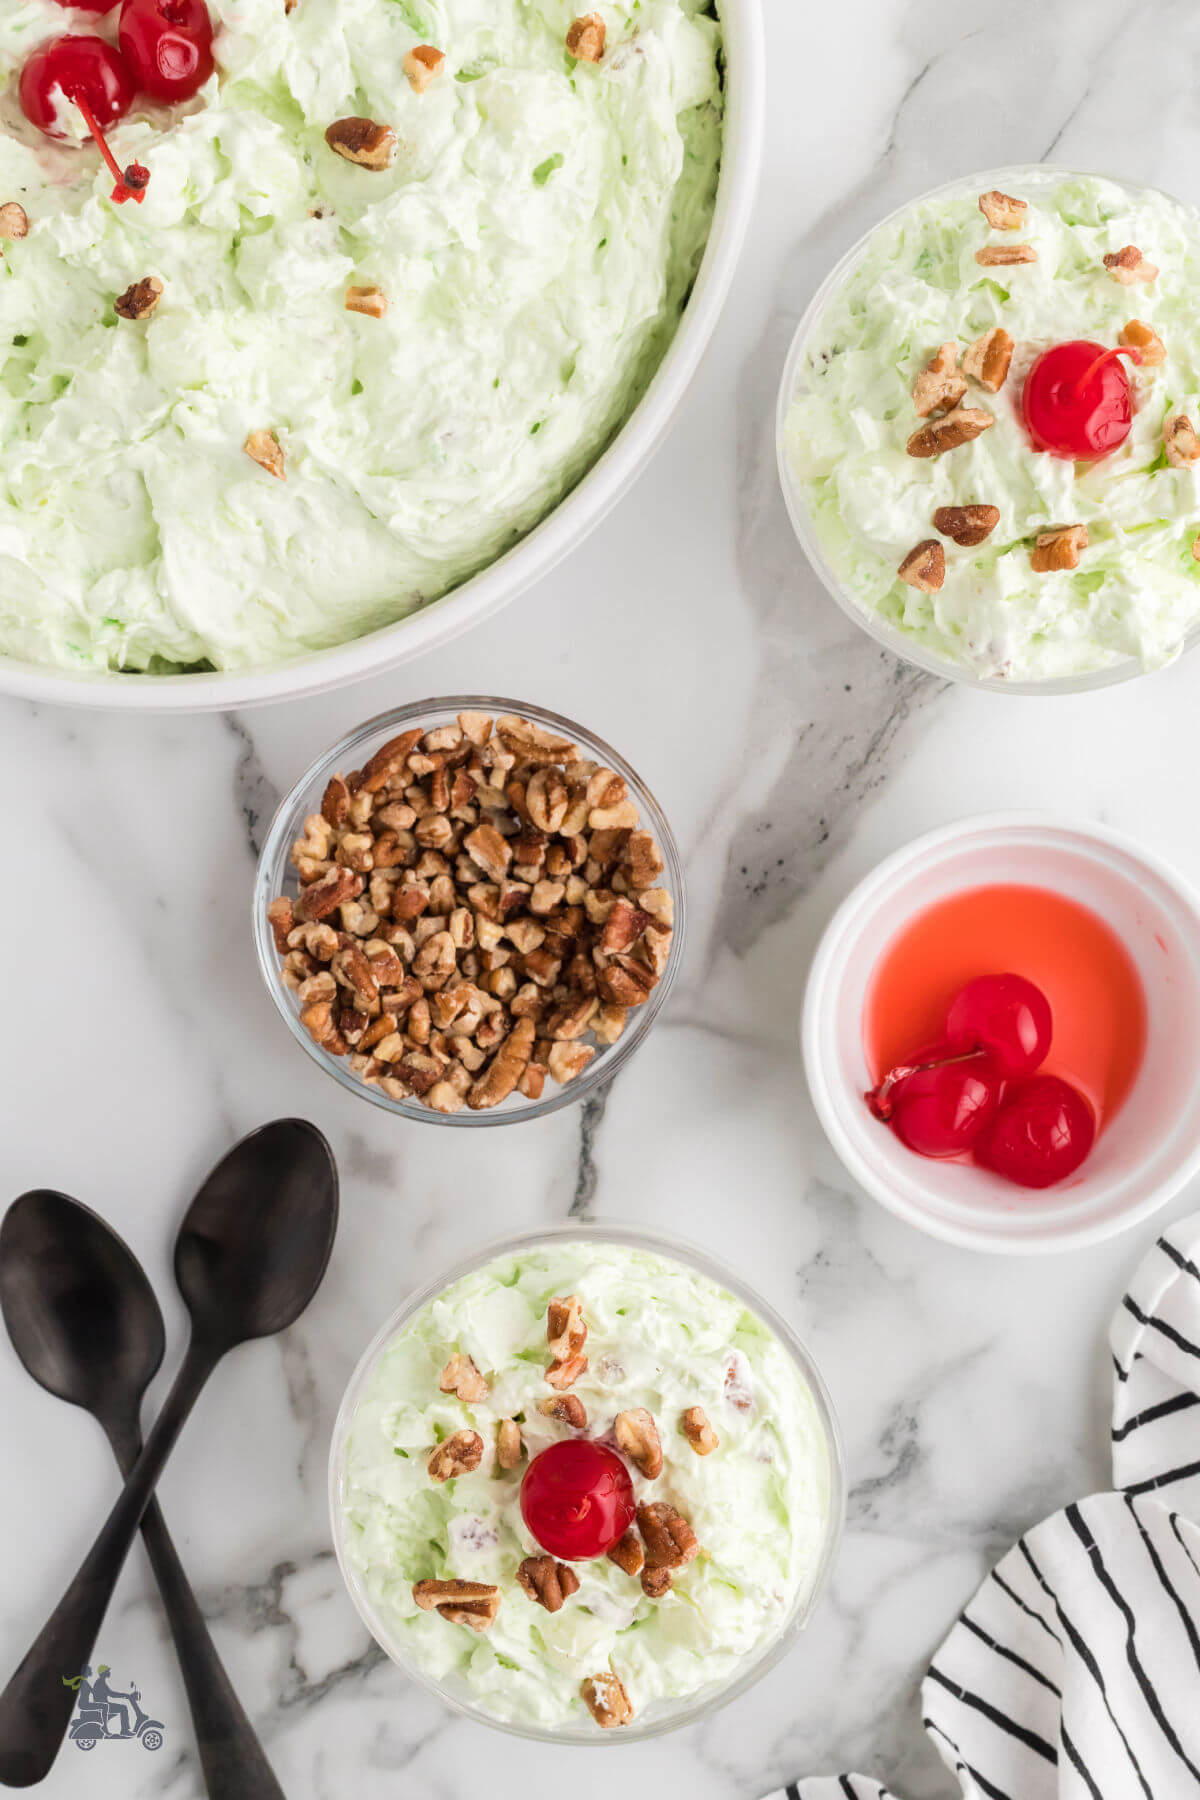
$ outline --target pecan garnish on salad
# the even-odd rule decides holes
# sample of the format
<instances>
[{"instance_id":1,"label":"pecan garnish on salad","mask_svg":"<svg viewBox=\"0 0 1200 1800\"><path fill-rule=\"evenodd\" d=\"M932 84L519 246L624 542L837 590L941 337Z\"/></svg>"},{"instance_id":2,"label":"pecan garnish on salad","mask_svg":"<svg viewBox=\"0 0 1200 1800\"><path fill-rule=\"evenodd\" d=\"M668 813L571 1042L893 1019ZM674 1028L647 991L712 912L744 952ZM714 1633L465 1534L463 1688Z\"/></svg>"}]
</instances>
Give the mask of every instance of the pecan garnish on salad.
<instances>
[{"instance_id":1,"label":"pecan garnish on salad","mask_svg":"<svg viewBox=\"0 0 1200 1800\"><path fill-rule=\"evenodd\" d=\"M422 1611L435 1611L446 1621L465 1625L477 1633L484 1633L494 1621L499 1611L502 1598L500 1590L497 1586L454 1579L446 1580L425 1579L413 1585L413 1598Z\"/></svg>"}]
</instances>

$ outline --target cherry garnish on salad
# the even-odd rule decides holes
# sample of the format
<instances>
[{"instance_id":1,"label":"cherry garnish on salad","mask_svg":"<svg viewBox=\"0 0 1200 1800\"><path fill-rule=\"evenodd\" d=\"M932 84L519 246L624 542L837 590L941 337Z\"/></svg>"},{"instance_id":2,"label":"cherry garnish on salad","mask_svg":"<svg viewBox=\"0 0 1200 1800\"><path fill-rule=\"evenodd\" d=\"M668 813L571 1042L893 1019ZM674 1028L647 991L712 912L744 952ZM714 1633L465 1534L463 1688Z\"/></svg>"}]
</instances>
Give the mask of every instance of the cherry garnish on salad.
<instances>
[{"instance_id":1,"label":"cherry garnish on salad","mask_svg":"<svg viewBox=\"0 0 1200 1800\"><path fill-rule=\"evenodd\" d=\"M1022 411L1026 427L1036 449L1061 457L1079 460L1100 458L1114 450L1127 438L1132 425L1133 407L1129 377L1119 359L1125 356L1140 364L1141 352L1127 347L1108 348L1087 340L1073 340L1050 347L1034 362L1025 380L1022 396Z\"/></svg>"},{"instance_id":2,"label":"cherry garnish on salad","mask_svg":"<svg viewBox=\"0 0 1200 1800\"><path fill-rule=\"evenodd\" d=\"M1072 1174L1089 1155L1096 1136L1095 1116L1087 1100L1073 1085L1056 1076L1040 1076L1020 1087L990 1122L975 1145L975 1158L981 1165L1019 1185L1033 1189L1047 1188Z\"/></svg>"},{"instance_id":3,"label":"cherry garnish on salad","mask_svg":"<svg viewBox=\"0 0 1200 1800\"><path fill-rule=\"evenodd\" d=\"M191 99L212 76L215 66L212 51L213 25L204 0L124 0L118 31L120 49L140 89L160 101L171 103Z\"/></svg>"},{"instance_id":4,"label":"cherry garnish on salad","mask_svg":"<svg viewBox=\"0 0 1200 1800\"><path fill-rule=\"evenodd\" d=\"M118 0L56 0L56 3L66 9L84 12L97 16L108 13L118 4Z\"/></svg>"},{"instance_id":5,"label":"cherry garnish on salad","mask_svg":"<svg viewBox=\"0 0 1200 1800\"><path fill-rule=\"evenodd\" d=\"M636 1511L631 1478L622 1458L605 1446L583 1438L555 1442L532 1460L521 1487L521 1509L525 1524L545 1552L566 1562L605 1556L632 1525Z\"/></svg>"},{"instance_id":6,"label":"cherry garnish on salad","mask_svg":"<svg viewBox=\"0 0 1200 1800\"><path fill-rule=\"evenodd\" d=\"M115 179L113 198L118 205L132 198L141 204L150 172L137 162L122 172L109 147L103 132L129 112L136 90L125 60L111 44L96 36L67 34L40 47L28 58L20 77L19 92L22 109L29 121L50 138L63 139L67 136L59 121L59 97L75 105Z\"/></svg>"}]
</instances>

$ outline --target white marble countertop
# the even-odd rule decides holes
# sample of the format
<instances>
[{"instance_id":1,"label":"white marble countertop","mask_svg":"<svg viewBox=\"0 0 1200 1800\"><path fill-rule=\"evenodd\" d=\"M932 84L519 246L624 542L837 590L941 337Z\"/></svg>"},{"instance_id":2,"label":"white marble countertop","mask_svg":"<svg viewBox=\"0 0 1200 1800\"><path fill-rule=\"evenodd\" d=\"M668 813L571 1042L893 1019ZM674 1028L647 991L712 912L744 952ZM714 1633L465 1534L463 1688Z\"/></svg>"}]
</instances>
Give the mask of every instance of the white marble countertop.
<instances>
[{"instance_id":1,"label":"white marble countertop","mask_svg":"<svg viewBox=\"0 0 1200 1800\"><path fill-rule=\"evenodd\" d=\"M1091 696L1044 701L950 691L895 664L841 617L801 562L776 490L771 427L777 378L795 320L827 266L876 218L932 183L979 168L1046 158L1120 173L1199 197L1198 19L1167 0L1020 0L1003 10L902 0L764 1L771 43L767 167L750 241L722 326L671 436L637 489L553 577L475 634L399 673L322 699L231 718L122 719L0 702L0 762L8 770L2 922L10 1022L0 1037L5 1196L39 1184L66 1188L113 1220L151 1270L167 1311L173 1371L183 1336L168 1260L176 1222L200 1175L238 1134L268 1117L299 1111L327 1131L343 1171L343 1229L325 1289L296 1330L231 1356L204 1397L162 1484L163 1503L223 1653L292 1800L377 1800L400 1793L513 1800L531 1791L605 1800L618 1776L628 1799L754 1797L793 1775L855 1767L887 1777L911 1800L955 1791L922 1737L915 1690L923 1665L991 1560L1047 1511L1105 1482L1106 1320L1153 1227L1063 1261L986 1259L926 1240L853 1191L817 1127L804 1087L795 1030L807 960L831 908L877 859L916 833L973 810L1037 804L1125 827L1198 882L1196 664ZM790 1317L826 1372L844 1425L852 1487L847 1540L829 1592L803 1641L754 1691L701 1727L607 1757L530 1746L455 1719L380 1659L342 1595L324 1505L326 1443L341 1388L367 1339L408 1288L490 1235L568 1216L638 1219L724 1256ZM685 850L694 924L683 978L665 1018L605 1101L503 1134L436 1132L394 1122L342 1092L287 1041L254 966L246 914L255 853L278 791L342 729L390 704L472 687L527 696L578 717L618 744L658 790ZM3 1674L13 1665L78 1561L117 1485L99 1430L30 1384L0 1341ZM85 1765L95 1800L201 1795L182 1691L140 1546L131 1559L98 1652L168 1725L162 1752L104 1745ZM81 1793L81 1758L68 1746L43 1791L56 1798Z\"/></svg>"}]
</instances>

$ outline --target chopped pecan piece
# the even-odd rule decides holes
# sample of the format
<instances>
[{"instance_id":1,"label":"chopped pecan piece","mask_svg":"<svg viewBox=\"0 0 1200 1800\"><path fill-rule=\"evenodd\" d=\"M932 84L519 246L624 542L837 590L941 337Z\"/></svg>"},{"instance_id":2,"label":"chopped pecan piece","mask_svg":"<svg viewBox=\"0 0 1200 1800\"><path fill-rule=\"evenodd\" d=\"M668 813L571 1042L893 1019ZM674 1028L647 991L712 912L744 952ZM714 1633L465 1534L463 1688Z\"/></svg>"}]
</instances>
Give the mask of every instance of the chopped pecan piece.
<instances>
[{"instance_id":1,"label":"chopped pecan piece","mask_svg":"<svg viewBox=\"0 0 1200 1800\"><path fill-rule=\"evenodd\" d=\"M386 315L388 308L388 301L383 289L376 285L351 285L347 290L345 300L345 310L376 319L381 319Z\"/></svg>"},{"instance_id":2,"label":"chopped pecan piece","mask_svg":"<svg viewBox=\"0 0 1200 1800\"><path fill-rule=\"evenodd\" d=\"M292 900L286 897L280 897L271 902L267 910L267 919L271 926L277 951L282 955L286 955L289 949L288 938L295 926L295 920Z\"/></svg>"},{"instance_id":3,"label":"chopped pecan piece","mask_svg":"<svg viewBox=\"0 0 1200 1800\"><path fill-rule=\"evenodd\" d=\"M564 1040L554 1041L548 1057L548 1066L550 1074L555 1081L564 1086L577 1077L595 1056L596 1052L593 1046Z\"/></svg>"},{"instance_id":4,"label":"chopped pecan piece","mask_svg":"<svg viewBox=\"0 0 1200 1800\"><path fill-rule=\"evenodd\" d=\"M499 1588L493 1585L457 1580L438 1580L426 1579L413 1585L413 1598L422 1611L435 1611L448 1622L463 1624L478 1633L485 1632L494 1621L499 1611L502 1597Z\"/></svg>"},{"instance_id":5,"label":"chopped pecan piece","mask_svg":"<svg viewBox=\"0 0 1200 1800\"><path fill-rule=\"evenodd\" d=\"M660 1437L654 1420L647 1408L640 1407L617 1413L614 1425L614 1436L618 1449L634 1464L645 1479L654 1481L662 1474L663 1456Z\"/></svg>"},{"instance_id":6,"label":"chopped pecan piece","mask_svg":"<svg viewBox=\"0 0 1200 1800\"><path fill-rule=\"evenodd\" d=\"M643 1544L636 1533L631 1528L622 1537L607 1553L608 1559L630 1576L638 1576L645 1562L645 1552Z\"/></svg>"},{"instance_id":7,"label":"chopped pecan piece","mask_svg":"<svg viewBox=\"0 0 1200 1800\"><path fill-rule=\"evenodd\" d=\"M935 529L963 547L974 547L984 542L996 528L1000 517L999 509L990 505L945 506L936 510L932 521Z\"/></svg>"},{"instance_id":8,"label":"chopped pecan piece","mask_svg":"<svg viewBox=\"0 0 1200 1800\"><path fill-rule=\"evenodd\" d=\"M454 1353L439 1376L439 1387L442 1392L454 1392L465 1403L477 1403L486 1399L489 1392L488 1384L471 1357L461 1353Z\"/></svg>"},{"instance_id":9,"label":"chopped pecan piece","mask_svg":"<svg viewBox=\"0 0 1200 1800\"><path fill-rule=\"evenodd\" d=\"M564 1360L557 1361L546 1370L545 1379L549 1385L559 1391L567 1390L588 1371L589 1359L585 1354L575 1354Z\"/></svg>"},{"instance_id":10,"label":"chopped pecan piece","mask_svg":"<svg viewBox=\"0 0 1200 1800\"><path fill-rule=\"evenodd\" d=\"M443 68L446 59L444 53L431 45L421 44L409 51L403 61L403 70L413 90L419 94L425 92Z\"/></svg>"},{"instance_id":11,"label":"chopped pecan piece","mask_svg":"<svg viewBox=\"0 0 1200 1800\"><path fill-rule=\"evenodd\" d=\"M586 60L597 64L604 54L606 39L606 24L599 14L593 12L576 18L568 29L566 37L566 47L568 55L577 60Z\"/></svg>"},{"instance_id":12,"label":"chopped pecan piece","mask_svg":"<svg viewBox=\"0 0 1200 1800\"><path fill-rule=\"evenodd\" d=\"M991 392L998 392L1003 386L1008 376L1015 346L1012 336L1003 327L994 327L976 340L963 355L962 366L966 375Z\"/></svg>"},{"instance_id":13,"label":"chopped pecan piece","mask_svg":"<svg viewBox=\"0 0 1200 1800\"><path fill-rule=\"evenodd\" d=\"M1103 259L1103 264L1111 279L1121 285L1129 286L1139 282L1153 283L1159 273L1158 267L1147 261L1136 246L1127 245L1117 252L1106 254Z\"/></svg>"},{"instance_id":14,"label":"chopped pecan piece","mask_svg":"<svg viewBox=\"0 0 1200 1800\"><path fill-rule=\"evenodd\" d=\"M1072 570L1078 566L1081 551L1087 548L1089 540L1086 527L1080 524L1052 529L1038 535L1035 548L1031 554L1031 570L1038 573Z\"/></svg>"},{"instance_id":15,"label":"chopped pecan piece","mask_svg":"<svg viewBox=\"0 0 1200 1800\"><path fill-rule=\"evenodd\" d=\"M163 282L159 278L151 276L133 283L114 301L114 309L118 316L127 320L141 320L151 316L156 309L165 290Z\"/></svg>"},{"instance_id":16,"label":"chopped pecan piece","mask_svg":"<svg viewBox=\"0 0 1200 1800\"><path fill-rule=\"evenodd\" d=\"M510 1470L518 1466L522 1455L522 1441L520 1428L514 1419L507 1419L500 1422L497 1434L497 1463L501 1469Z\"/></svg>"},{"instance_id":17,"label":"chopped pecan piece","mask_svg":"<svg viewBox=\"0 0 1200 1800\"><path fill-rule=\"evenodd\" d=\"M582 1301L578 1295L551 1299L547 1314L547 1341L551 1354L556 1361L564 1361L580 1352L588 1339L588 1328L582 1316Z\"/></svg>"},{"instance_id":18,"label":"chopped pecan piece","mask_svg":"<svg viewBox=\"0 0 1200 1800\"><path fill-rule=\"evenodd\" d=\"M23 239L29 234L29 218L23 206L16 202L7 202L0 206L0 239L11 241Z\"/></svg>"},{"instance_id":19,"label":"chopped pecan piece","mask_svg":"<svg viewBox=\"0 0 1200 1800\"><path fill-rule=\"evenodd\" d=\"M363 891L364 883L362 875L342 865L334 865L316 880L304 888L295 904L295 917L301 921L322 922L347 901L354 899Z\"/></svg>"},{"instance_id":20,"label":"chopped pecan piece","mask_svg":"<svg viewBox=\"0 0 1200 1800\"><path fill-rule=\"evenodd\" d=\"M1139 351L1141 366L1147 368L1159 366L1165 361L1166 352L1162 339L1148 324L1134 318L1126 324L1119 335L1119 343Z\"/></svg>"},{"instance_id":21,"label":"chopped pecan piece","mask_svg":"<svg viewBox=\"0 0 1200 1800\"><path fill-rule=\"evenodd\" d=\"M673 1575L670 1569L663 1566L647 1564L643 1569L641 1575L641 1585L644 1593L651 1599L660 1599L673 1588Z\"/></svg>"},{"instance_id":22,"label":"chopped pecan piece","mask_svg":"<svg viewBox=\"0 0 1200 1800\"><path fill-rule=\"evenodd\" d=\"M924 417L951 409L959 403L967 392L967 382L958 370L957 348L953 341L944 342L925 368L918 374L912 390L913 401L919 415Z\"/></svg>"},{"instance_id":23,"label":"chopped pecan piece","mask_svg":"<svg viewBox=\"0 0 1200 1800\"><path fill-rule=\"evenodd\" d=\"M335 122L326 130L325 136L328 146L342 157L374 172L380 172L391 167L396 156L397 142L393 127L361 117L351 116Z\"/></svg>"},{"instance_id":24,"label":"chopped pecan piece","mask_svg":"<svg viewBox=\"0 0 1200 1800\"><path fill-rule=\"evenodd\" d=\"M706 1456L719 1446L719 1438L713 1429L703 1408L696 1406L684 1410L681 1420L681 1428L690 1445L697 1455Z\"/></svg>"},{"instance_id":25,"label":"chopped pecan piece","mask_svg":"<svg viewBox=\"0 0 1200 1800\"><path fill-rule=\"evenodd\" d=\"M943 416L932 420L912 434L906 445L908 455L919 458L929 458L938 456L972 441L995 424L995 416L986 410L959 405Z\"/></svg>"},{"instance_id":26,"label":"chopped pecan piece","mask_svg":"<svg viewBox=\"0 0 1200 1800\"><path fill-rule=\"evenodd\" d=\"M588 1421L586 1409L578 1396L571 1394L562 1394L540 1400L537 1404L537 1410L543 1416L549 1417L574 1429L581 1430L586 1428Z\"/></svg>"},{"instance_id":27,"label":"chopped pecan piece","mask_svg":"<svg viewBox=\"0 0 1200 1800\"><path fill-rule=\"evenodd\" d=\"M619 1728L629 1723L634 1715L629 1696L621 1680L611 1671L583 1680L580 1691L581 1696L598 1725L603 1729Z\"/></svg>"},{"instance_id":28,"label":"chopped pecan piece","mask_svg":"<svg viewBox=\"0 0 1200 1800\"><path fill-rule=\"evenodd\" d=\"M899 579L908 585L923 592L937 591L943 586L946 572L945 553L941 544L934 538L920 543L905 557L898 569Z\"/></svg>"},{"instance_id":29,"label":"chopped pecan piece","mask_svg":"<svg viewBox=\"0 0 1200 1800\"><path fill-rule=\"evenodd\" d=\"M484 1110L499 1104L514 1091L530 1060L536 1033L533 1019L518 1019L512 1030L503 1041L489 1065L472 1086L467 1097L467 1104L473 1110Z\"/></svg>"},{"instance_id":30,"label":"chopped pecan piece","mask_svg":"<svg viewBox=\"0 0 1200 1800\"><path fill-rule=\"evenodd\" d=\"M1180 468L1189 467L1200 458L1200 438L1185 413L1168 417L1164 426L1164 442L1168 463L1173 467Z\"/></svg>"},{"instance_id":31,"label":"chopped pecan piece","mask_svg":"<svg viewBox=\"0 0 1200 1800\"><path fill-rule=\"evenodd\" d=\"M316 1043L330 1054L339 1057L345 1055L348 1047L335 1022L332 1005L329 1000L320 1000L305 1007L300 1014L301 1023Z\"/></svg>"},{"instance_id":32,"label":"chopped pecan piece","mask_svg":"<svg viewBox=\"0 0 1200 1800\"><path fill-rule=\"evenodd\" d=\"M1035 247L1027 243L1012 245L986 245L975 252L975 261L981 266L1008 266L1035 263L1038 259L1038 253Z\"/></svg>"},{"instance_id":33,"label":"chopped pecan piece","mask_svg":"<svg viewBox=\"0 0 1200 1800\"><path fill-rule=\"evenodd\" d=\"M427 1468L432 1481L442 1483L479 1469L483 1453L483 1439L476 1431L460 1430L436 1447L428 1460Z\"/></svg>"},{"instance_id":34,"label":"chopped pecan piece","mask_svg":"<svg viewBox=\"0 0 1200 1800\"><path fill-rule=\"evenodd\" d=\"M243 447L244 453L276 479L286 482L285 456L276 433L272 430L256 429L247 434Z\"/></svg>"},{"instance_id":35,"label":"chopped pecan piece","mask_svg":"<svg viewBox=\"0 0 1200 1800\"><path fill-rule=\"evenodd\" d=\"M567 764L580 760L579 749L570 739L560 736L533 722L514 715L499 715L496 721L496 732L502 744L516 759L532 765Z\"/></svg>"},{"instance_id":36,"label":"chopped pecan piece","mask_svg":"<svg viewBox=\"0 0 1200 1800\"><path fill-rule=\"evenodd\" d=\"M979 207L989 225L998 230L1016 230L1021 228L1027 208L1026 202L993 189L979 196Z\"/></svg>"},{"instance_id":37,"label":"chopped pecan piece","mask_svg":"<svg viewBox=\"0 0 1200 1800\"><path fill-rule=\"evenodd\" d=\"M646 1547L646 1567L675 1569L690 1563L699 1553L700 1545L692 1526L674 1507L662 1502L643 1504L637 1508L637 1523Z\"/></svg>"},{"instance_id":38,"label":"chopped pecan piece","mask_svg":"<svg viewBox=\"0 0 1200 1800\"><path fill-rule=\"evenodd\" d=\"M563 1606L565 1599L577 1593L580 1585L578 1578L568 1565L558 1562L548 1555L525 1558L517 1570L518 1583L529 1598L551 1613L557 1613Z\"/></svg>"}]
</instances>

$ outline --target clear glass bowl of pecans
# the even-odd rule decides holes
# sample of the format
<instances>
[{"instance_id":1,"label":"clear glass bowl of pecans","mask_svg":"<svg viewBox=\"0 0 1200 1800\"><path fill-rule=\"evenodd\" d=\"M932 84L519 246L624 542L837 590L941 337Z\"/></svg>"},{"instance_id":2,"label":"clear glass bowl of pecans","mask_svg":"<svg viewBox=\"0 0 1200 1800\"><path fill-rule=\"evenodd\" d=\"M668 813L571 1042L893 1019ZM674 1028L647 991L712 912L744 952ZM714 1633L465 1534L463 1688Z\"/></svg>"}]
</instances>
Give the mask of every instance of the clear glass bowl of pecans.
<instances>
[{"instance_id":1,"label":"clear glass bowl of pecans","mask_svg":"<svg viewBox=\"0 0 1200 1800\"><path fill-rule=\"evenodd\" d=\"M680 960L686 919L682 869L674 837L654 796L626 761L602 740L555 713L502 697L460 696L417 703L374 718L343 738L302 776L276 812L260 860L253 902L253 928L263 977L294 1039L343 1086L396 1115L444 1125L488 1126L543 1116L584 1098L616 1073L648 1033L671 988Z\"/></svg>"}]
</instances>

